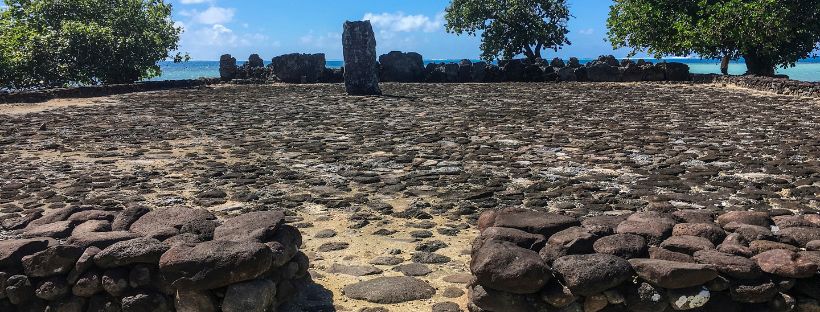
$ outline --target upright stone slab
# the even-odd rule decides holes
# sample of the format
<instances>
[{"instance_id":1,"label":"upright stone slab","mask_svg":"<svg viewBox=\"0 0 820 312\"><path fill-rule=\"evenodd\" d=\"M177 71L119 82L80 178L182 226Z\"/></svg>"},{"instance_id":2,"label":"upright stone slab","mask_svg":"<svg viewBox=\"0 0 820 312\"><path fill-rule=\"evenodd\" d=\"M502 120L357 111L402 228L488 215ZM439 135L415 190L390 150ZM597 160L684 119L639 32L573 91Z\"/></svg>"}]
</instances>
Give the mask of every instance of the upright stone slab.
<instances>
[{"instance_id":1,"label":"upright stone slab","mask_svg":"<svg viewBox=\"0 0 820 312\"><path fill-rule=\"evenodd\" d=\"M264 67L264 63L262 58L257 54L251 54L249 58L247 65L252 68L259 68Z\"/></svg>"},{"instance_id":2,"label":"upright stone slab","mask_svg":"<svg viewBox=\"0 0 820 312\"><path fill-rule=\"evenodd\" d=\"M378 85L378 69L376 63L376 45L375 36L369 21L361 21L351 22L349 21L344 23L343 42L345 69L344 75L346 88L348 95L382 95L381 91Z\"/></svg>"},{"instance_id":3,"label":"upright stone slab","mask_svg":"<svg viewBox=\"0 0 820 312\"><path fill-rule=\"evenodd\" d=\"M235 78L237 72L236 59L229 54L225 54L220 57L220 65L219 69L220 75L221 80L225 81L229 81Z\"/></svg>"}]
</instances>

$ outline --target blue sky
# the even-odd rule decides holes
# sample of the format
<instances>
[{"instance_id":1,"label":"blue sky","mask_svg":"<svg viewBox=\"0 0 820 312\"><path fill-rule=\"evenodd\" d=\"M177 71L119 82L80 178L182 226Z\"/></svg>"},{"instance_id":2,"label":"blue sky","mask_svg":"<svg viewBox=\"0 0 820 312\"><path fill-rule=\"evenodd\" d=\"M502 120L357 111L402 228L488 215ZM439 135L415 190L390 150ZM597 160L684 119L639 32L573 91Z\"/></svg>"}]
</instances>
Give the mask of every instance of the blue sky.
<instances>
[{"instance_id":1,"label":"blue sky","mask_svg":"<svg viewBox=\"0 0 820 312\"><path fill-rule=\"evenodd\" d=\"M326 53L328 59L342 59L341 36L342 25L345 20L371 19L377 36L377 47L379 55L394 50L420 52L426 59L463 58L478 58L480 38L450 34L444 31L443 12L449 0L320 0L170 0L174 7L174 20L185 29L181 41L181 51L188 52L194 60L217 60L222 53L230 53L242 60L252 53L259 53L265 60L284 53ZM611 0L568 0L573 17L569 24L571 45L557 52L547 51L547 57L595 57L602 54L613 54L619 57L627 56L627 50L614 51L604 39L606 35L606 18Z\"/></svg>"}]
</instances>

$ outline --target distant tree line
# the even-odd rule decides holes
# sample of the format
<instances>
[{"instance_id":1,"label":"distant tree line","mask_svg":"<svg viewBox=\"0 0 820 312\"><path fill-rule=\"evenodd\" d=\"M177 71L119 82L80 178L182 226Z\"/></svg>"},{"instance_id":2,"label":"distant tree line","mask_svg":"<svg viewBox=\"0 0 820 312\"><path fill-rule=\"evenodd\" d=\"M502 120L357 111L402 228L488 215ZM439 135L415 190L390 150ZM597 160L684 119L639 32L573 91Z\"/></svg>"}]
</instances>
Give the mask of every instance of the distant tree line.
<instances>
[{"instance_id":1,"label":"distant tree line","mask_svg":"<svg viewBox=\"0 0 820 312\"><path fill-rule=\"evenodd\" d=\"M608 19L608 39L614 48L632 48L632 57L639 52L646 52L656 57L697 55L704 58L721 58L725 61L743 58L750 74L773 76L777 66L794 66L798 60L813 56L820 42L820 0L614 0ZM483 57L487 60L508 59L521 54L532 60L541 57L541 51L547 49L557 50L569 43L567 23L571 15L565 0L452 0L446 11L447 31L459 34L475 35L481 32Z\"/></svg>"},{"instance_id":2,"label":"distant tree line","mask_svg":"<svg viewBox=\"0 0 820 312\"><path fill-rule=\"evenodd\" d=\"M0 8L0 88L30 88L63 86L71 84L98 84L127 83L160 75L158 62L171 58L177 61L187 60L187 55L171 55L177 48L182 29L171 20L171 5L161 0L4 0L5 8ZM814 55L820 41L820 0L614 0L608 19L608 39L614 48L631 48L633 55L643 51L657 57L698 55L705 58L722 58L726 61L743 58L750 74L773 75L777 67L794 66L797 61ZM569 44L567 23L572 16L566 0L452 0L445 13L447 31L458 34L481 35L482 58L488 60L509 59L521 54L532 60L541 58L544 50L557 50Z\"/></svg>"},{"instance_id":3,"label":"distant tree line","mask_svg":"<svg viewBox=\"0 0 820 312\"><path fill-rule=\"evenodd\" d=\"M0 87L13 88L54 87L72 84L100 84L127 83L160 75L160 69L156 62L170 58L170 52L176 50L182 28L175 26L171 18L171 5L161 0L5 0L6 8L0 10ZM174 58L180 61L188 56L178 54Z\"/></svg>"}]
</instances>

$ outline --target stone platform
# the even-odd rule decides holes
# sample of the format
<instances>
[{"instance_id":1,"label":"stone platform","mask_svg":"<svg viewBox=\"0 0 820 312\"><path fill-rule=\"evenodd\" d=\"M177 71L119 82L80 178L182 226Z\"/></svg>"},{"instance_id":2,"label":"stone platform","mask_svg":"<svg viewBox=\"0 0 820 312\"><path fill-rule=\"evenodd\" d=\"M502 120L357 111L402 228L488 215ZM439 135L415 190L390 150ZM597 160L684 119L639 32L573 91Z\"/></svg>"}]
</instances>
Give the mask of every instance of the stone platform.
<instances>
[{"instance_id":1,"label":"stone platform","mask_svg":"<svg viewBox=\"0 0 820 312\"><path fill-rule=\"evenodd\" d=\"M205 87L130 94L84 101L0 106L0 217L5 227L25 218L75 206L115 212L139 205L154 210L173 208L206 209L222 221L256 211L283 210L288 223L303 234L302 250L309 260L312 281L294 301L279 308L284 311L349 310L383 308L393 311L445 311L455 305L466 311L468 302L466 283L470 281L471 242L479 234L475 226L482 211L524 207L578 218L624 212L673 213L678 210L749 211L811 215L820 210L820 118L817 101L716 85L679 83L567 83L509 84L382 84L385 97L347 97L341 84L299 85L213 85ZM11 229L0 232L0 240L18 238ZM392 285L403 291L380 292L380 285Z\"/></svg>"}]
</instances>

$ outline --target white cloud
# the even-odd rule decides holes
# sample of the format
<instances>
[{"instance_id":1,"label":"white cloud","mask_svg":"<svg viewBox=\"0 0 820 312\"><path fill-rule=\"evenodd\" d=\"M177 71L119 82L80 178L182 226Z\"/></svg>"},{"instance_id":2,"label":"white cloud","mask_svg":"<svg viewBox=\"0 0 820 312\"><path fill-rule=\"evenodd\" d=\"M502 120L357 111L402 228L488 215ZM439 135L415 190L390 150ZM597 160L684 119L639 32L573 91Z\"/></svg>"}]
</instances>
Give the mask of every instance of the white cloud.
<instances>
[{"instance_id":1,"label":"white cloud","mask_svg":"<svg viewBox=\"0 0 820 312\"><path fill-rule=\"evenodd\" d=\"M181 0L179 1L183 4L195 4L206 3L210 3L214 0Z\"/></svg>"},{"instance_id":2,"label":"white cloud","mask_svg":"<svg viewBox=\"0 0 820 312\"><path fill-rule=\"evenodd\" d=\"M307 35L300 37L300 43L303 45L318 48L326 48L338 46L341 46L342 43L341 34L337 33L331 32L325 34L317 35L311 32Z\"/></svg>"},{"instance_id":3,"label":"white cloud","mask_svg":"<svg viewBox=\"0 0 820 312\"><path fill-rule=\"evenodd\" d=\"M192 22L209 25L222 24L228 23L232 21L236 10L232 8L225 8L212 6L203 11L195 10L189 10L181 11L180 15L192 18Z\"/></svg>"},{"instance_id":4,"label":"white cloud","mask_svg":"<svg viewBox=\"0 0 820 312\"><path fill-rule=\"evenodd\" d=\"M578 31L580 34L585 35L591 35L595 33L595 29L591 28L586 28L588 29L582 29Z\"/></svg>"},{"instance_id":5,"label":"white cloud","mask_svg":"<svg viewBox=\"0 0 820 312\"><path fill-rule=\"evenodd\" d=\"M380 31L387 32L411 32L415 31L434 32L442 28L444 21L443 14L439 14L433 18L423 15L407 15L401 12L395 13L379 13L381 14L367 13L364 15L363 20L370 20L372 25Z\"/></svg>"}]
</instances>

